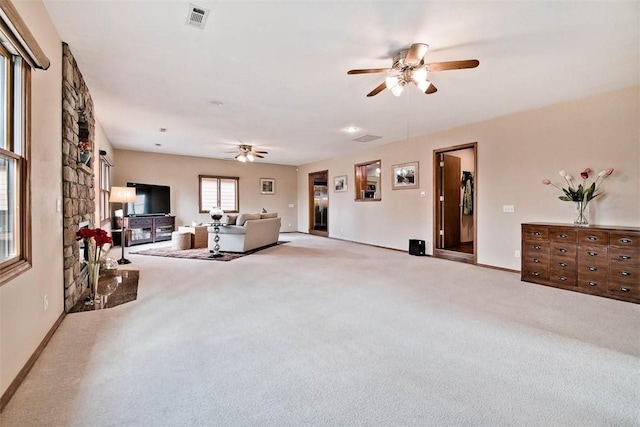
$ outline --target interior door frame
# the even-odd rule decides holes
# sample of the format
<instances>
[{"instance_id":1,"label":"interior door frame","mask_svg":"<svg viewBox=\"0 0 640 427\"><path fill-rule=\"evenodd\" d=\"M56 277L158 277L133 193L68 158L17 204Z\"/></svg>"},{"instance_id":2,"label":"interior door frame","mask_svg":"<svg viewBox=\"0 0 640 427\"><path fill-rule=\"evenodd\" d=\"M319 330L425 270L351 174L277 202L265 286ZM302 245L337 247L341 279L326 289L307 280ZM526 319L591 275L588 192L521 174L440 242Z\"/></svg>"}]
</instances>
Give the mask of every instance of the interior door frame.
<instances>
[{"instance_id":1,"label":"interior door frame","mask_svg":"<svg viewBox=\"0 0 640 427\"><path fill-rule=\"evenodd\" d=\"M434 212L432 252L434 257L472 264L477 264L477 219L478 213L477 209L478 189L478 157L477 142L473 142L459 145L435 149L433 152L433 206ZM440 162L439 158L441 154L450 154L453 152L469 148L473 149L474 157L474 162L473 223L473 253L470 254L438 248L438 242L440 234L441 215L440 210Z\"/></svg>"},{"instance_id":2,"label":"interior door frame","mask_svg":"<svg viewBox=\"0 0 640 427\"><path fill-rule=\"evenodd\" d=\"M327 178L327 186L329 186L329 175L328 170L322 170L318 171L309 173L308 178L308 182L309 188L308 197L309 201L308 210L309 217L308 230L309 234L317 235L325 237L329 237L329 223L327 220L327 231L313 230L314 218L314 176L318 174L324 174ZM328 191L328 196L330 193ZM328 200L328 205L330 202Z\"/></svg>"}]
</instances>

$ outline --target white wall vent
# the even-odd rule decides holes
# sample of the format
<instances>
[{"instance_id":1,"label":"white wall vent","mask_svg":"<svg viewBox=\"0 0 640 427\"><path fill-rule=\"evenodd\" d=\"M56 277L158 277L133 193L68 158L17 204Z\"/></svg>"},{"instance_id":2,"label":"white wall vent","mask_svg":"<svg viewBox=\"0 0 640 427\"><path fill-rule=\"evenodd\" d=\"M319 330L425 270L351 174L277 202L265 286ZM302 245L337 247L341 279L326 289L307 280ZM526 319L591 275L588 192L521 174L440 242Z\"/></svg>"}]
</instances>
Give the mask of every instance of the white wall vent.
<instances>
[{"instance_id":1,"label":"white wall vent","mask_svg":"<svg viewBox=\"0 0 640 427\"><path fill-rule=\"evenodd\" d=\"M186 23L188 25L203 29L204 27L210 12L210 10L198 6L193 4L189 4L189 11Z\"/></svg>"},{"instance_id":2,"label":"white wall vent","mask_svg":"<svg viewBox=\"0 0 640 427\"><path fill-rule=\"evenodd\" d=\"M372 135L366 134L359 137L353 139L352 141L361 142L368 142L382 138L383 137Z\"/></svg>"}]
</instances>

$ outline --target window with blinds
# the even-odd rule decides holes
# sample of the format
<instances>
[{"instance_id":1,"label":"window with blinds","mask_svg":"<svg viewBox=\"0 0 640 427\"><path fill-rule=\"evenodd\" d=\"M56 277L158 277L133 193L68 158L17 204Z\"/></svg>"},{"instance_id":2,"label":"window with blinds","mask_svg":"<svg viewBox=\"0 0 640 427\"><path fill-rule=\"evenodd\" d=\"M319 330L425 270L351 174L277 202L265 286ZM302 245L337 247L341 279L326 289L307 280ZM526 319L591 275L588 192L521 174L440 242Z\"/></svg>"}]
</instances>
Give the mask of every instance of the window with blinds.
<instances>
[{"instance_id":1,"label":"window with blinds","mask_svg":"<svg viewBox=\"0 0 640 427\"><path fill-rule=\"evenodd\" d=\"M229 177L211 176L199 175L199 213L208 213L212 207L220 206L224 212L238 212L239 208L239 201L238 186L239 178L235 177Z\"/></svg>"}]
</instances>

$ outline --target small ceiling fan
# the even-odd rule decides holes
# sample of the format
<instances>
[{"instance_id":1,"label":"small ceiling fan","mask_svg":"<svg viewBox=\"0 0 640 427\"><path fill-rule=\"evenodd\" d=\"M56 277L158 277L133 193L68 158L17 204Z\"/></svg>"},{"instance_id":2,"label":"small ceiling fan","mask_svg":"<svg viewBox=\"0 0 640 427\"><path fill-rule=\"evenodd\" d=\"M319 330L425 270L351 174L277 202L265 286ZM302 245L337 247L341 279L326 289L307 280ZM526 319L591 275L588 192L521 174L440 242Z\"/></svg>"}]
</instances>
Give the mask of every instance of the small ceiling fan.
<instances>
[{"instance_id":1,"label":"small ceiling fan","mask_svg":"<svg viewBox=\"0 0 640 427\"><path fill-rule=\"evenodd\" d=\"M235 157L238 161L243 162L248 162L246 161L253 162L257 158L264 158L264 154L265 155L269 153L266 151L261 151L253 150L252 145L240 144L238 147L238 151Z\"/></svg>"},{"instance_id":2,"label":"small ceiling fan","mask_svg":"<svg viewBox=\"0 0 640 427\"><path fill-rule=\"evenodd\" d=\"M474 68L479 65L479 61L475 59L432 63L425 63L424 57L428 49L428 45L421 43L413 43L409 49L404 49L397 52L393 58L392 68L364 69L349 70L346 74L389 73L384 82L367 94L367 97L375 96L386 88L390 89L395 96L400 96L407 84L413 82L420 90L426 94L434 93L438 90L428 79L428 72L470 68Z\"/></svg>"}]
</instances>

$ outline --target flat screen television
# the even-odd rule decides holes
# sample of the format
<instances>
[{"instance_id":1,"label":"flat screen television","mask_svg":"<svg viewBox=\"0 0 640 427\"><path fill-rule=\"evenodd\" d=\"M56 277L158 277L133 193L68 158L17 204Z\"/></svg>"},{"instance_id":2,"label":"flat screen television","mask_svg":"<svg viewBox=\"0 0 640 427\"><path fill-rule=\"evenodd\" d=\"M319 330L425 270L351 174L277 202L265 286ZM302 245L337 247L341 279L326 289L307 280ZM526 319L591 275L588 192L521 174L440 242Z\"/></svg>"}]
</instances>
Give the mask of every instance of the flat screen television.
<instances>
[{"instance_id":1,"label":"flat screen television","mask_svg":"<svg viewBox=\"0 0 640 427\"><path fill-rule=\"evenodd\" d=\"M127 182L127 187L135 187L136 191L136 203L128 203L127 212L128 216L141 216L162 215L169 214L171 210L170 195L170 187L168 186L147 184Z\"/></svg>"}]
</instances>

